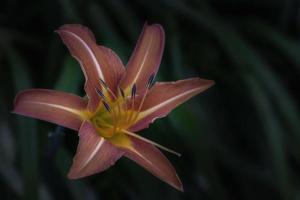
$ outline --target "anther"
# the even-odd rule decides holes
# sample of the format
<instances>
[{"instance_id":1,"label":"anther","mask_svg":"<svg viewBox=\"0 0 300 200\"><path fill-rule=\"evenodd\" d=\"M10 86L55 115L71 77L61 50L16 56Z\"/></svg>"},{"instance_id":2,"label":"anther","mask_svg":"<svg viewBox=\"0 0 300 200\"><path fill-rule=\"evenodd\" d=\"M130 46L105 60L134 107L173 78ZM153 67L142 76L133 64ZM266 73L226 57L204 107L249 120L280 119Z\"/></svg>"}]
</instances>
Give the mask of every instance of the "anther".
<instances>
[{"instance_id":1,"label":"anther","mask_svg":"<svg viewBox=\"0 0 300 200\"><path fill-rule=\"evenodd\" d=\"M136 121L138 117L140 112L143 105L149 89L150 88L152 87L154 83L155 73L152 73L149 78L148 81L146 90L143 94L142 99L140 102L138 109L131 122L134 123L136 122L134 121ZM134 107L133 105L132 107ZM133 102L134 104L134 101ZM131 121L131 118L130 119Z\"/></svg>"},{"instance_id":2,"label":"anther","mask_svg":"<svg viewBox=\"0 0 300 200\"><path fill-rule=\"evenodd\" d=\"M125 95L123 90L119 87L119 90L123 99L125 99Z\"/></svg>"},{"instance_id":3,"label":"anther","mask_svg":"<svg viewBox=\"0 0 300 200\"><path fill-rule=\"evenodd\" d=\"M152 73L148 80L147 88L148 88L152 87L154 83L155 73Z\"/></svg>"},{"instance_id":4,"label":"anther","mask_svg":"<svg viewBox=\"0 0 300 200\"><path fill-rule=\"evenodd\" d=\"M96 91L101 98L102 96L102 99L106 100L106 98L103 93L102 93L100 89L96 88Z\"/></svg>"},{"instance_id":5,"label":"anther","mask_svg":"<svg viewBox=\"0 0 300 200\"><path fill-rule=\"evenodd\" d=\"M107 89L108 87L106 83L105 84L104 80L100 79L100 81L101 85Z\"/></svg>"},{"instance_id":6,"label":"anther","mask_svg":"<svg viewBox=\"0 0 300 200\"><path fill-rule=\"evenodd\" d=\"M107 111L110 112L111 112L111 108L110 107L106 101L102 100L102 103Z\"/></svg>"},{"instance_id":7,"label":"anther","mask_svg":"<svg viewBox=\"0 0 300 200\"><path fill-rule=\"evenodd\" d=\"M131 98L135 98L136 92L137 90L136 85L135 83L132 87L131 94Z\"/></svg>"},{"instance_id":8,"label":"anther","mask_svg":"<svg viewBox=\"0 0 300 200\"><path fill-rule=\"evenodd\" d=\"M111 96L116 100L117 98L115 95L105 82L101 79L100 78L100 83Z\"/></svg>"}]
</instances>

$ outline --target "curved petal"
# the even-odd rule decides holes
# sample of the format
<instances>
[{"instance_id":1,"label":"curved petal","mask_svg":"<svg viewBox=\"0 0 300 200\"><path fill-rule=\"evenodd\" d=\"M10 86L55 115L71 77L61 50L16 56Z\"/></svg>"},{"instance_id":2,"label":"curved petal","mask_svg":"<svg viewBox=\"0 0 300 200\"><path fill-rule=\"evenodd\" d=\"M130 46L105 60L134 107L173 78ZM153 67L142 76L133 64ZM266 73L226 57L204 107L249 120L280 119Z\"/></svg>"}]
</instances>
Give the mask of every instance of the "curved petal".
<instances>
[{"instance_id":1,"label":"curved petal","mask_svg":"<svg viewBox=\"0 0 300 200\"><path fill-rule=\"evenodd\" d=\"M80 64L83 71L86 79L85 90L90 100L89 105L89 110L93 111L98 105L99 98L95 90L96 87L100 87L99 86L101 78L112 91L116 91L116 88L125 71L124 67L120 59L112 50L102 46L97 45L93 34L88 28L81 25L73 24L69 24L61 27L56 31L60 36L66 46L67 46L73 57L77 59Z\"/></svg>"},{"instance_id":2,"label":"curved petal","mask_svg":"<svg viewBox=\"0 0 300 200\"><path fill-rule=\"evenodd\" d=\"M83 121L86 116L85 110L86 112L87 103L84 99L78 96L63 92L56 91L52 90L40 89L30 89L18 93L15 99L14 108L13 112L18 114L35 118L51 122L74 130L78 130Z\"/></svg>"},{"instance_id":3,"label":"curved petal","mask_svg":"<svg viewBox=\"0 0 300 200\"><path fill-rule=\"evenodd\" d=\"M94 174L105 170L111 166L123 155L123 151L119 150L102 137L98 135L96 131L92 125L88 122L84 122L80 128L79 133L79 142L76 154L73 160L73 164L67 176L71 179L75 179L80 178Z\"/></svg>"},{"instance_id":4,"label":"curved petal","mask_svg":"<svg viewBox=\"0 0 300 200\"><path fill-rule=\"evenodd\" d=\"M130 128L130 130L135 132L144 128L148 127L150 123L152 123L155 119L160 118L165 116L173 109L187 100L210 87L214 84L214 81L197 78L192 78L173 82L163 82L155 84L149 91L142 107L141 112L138 118L137 123ZM140 103L136 103L137 105Z\"/></svg>"},{"instance_id":5,"label":"curved petal","mask_svg":"<svg viewBox=\"0 0 300 200\"><path fill-rule=\"evenodd\" d=\"M125 150L125 154L124 155L138 164L143 167L155 176L165 182L169 184L178 190L183 191L183 186L173 167L166 157L153 145L141 140L137 138L132 137L128 135L127 136L123 135L123 137L111 142L116 145Z\"/></svg>"},{"instance_id":6,"label":"curved petal","mask_svg":"<svg viewBox=\"0 0 300 200\"><path fill-rule=\"evenodd\" d=\"M137 93L141 94L145 91L148 81L152 74L156 74L160 64L164 48L164 31L162 27L158 24L149 25L145 24L142 32L139 38L135 48L133 52L127 65L127 71L125 76L121 82L121 87L128 95L130 90L135 83L137 87Z\"/></svg>"}]
</instances>

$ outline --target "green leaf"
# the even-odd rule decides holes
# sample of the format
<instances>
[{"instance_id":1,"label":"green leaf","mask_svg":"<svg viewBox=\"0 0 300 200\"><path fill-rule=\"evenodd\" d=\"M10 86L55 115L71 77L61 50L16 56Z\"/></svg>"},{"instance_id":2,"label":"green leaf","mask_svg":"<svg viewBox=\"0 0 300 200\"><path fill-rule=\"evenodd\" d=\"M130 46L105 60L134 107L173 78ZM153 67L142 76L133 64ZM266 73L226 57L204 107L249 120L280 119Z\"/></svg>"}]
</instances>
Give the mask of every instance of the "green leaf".
<instances>
[{"instance_id":1,"label":"green leaf","mask_svg":"<svg viewBox=\"0 0 300 200\"><path fill-rule=\"evenodd\" d=\"M83 83L83 74L80 67L78 63L75 59L70 56L67 56L64 61L63 63L63 67L60 73L60 75L55 85L55 90L58 90L73 93L77 93L79 88L79 85Z\"/></svg>"},{"instance_id":2,"label":"green leaf","mask_svg":"<svg viewBox=\"0 0 300 200\"><path fill-rule=\"evenodd\" d=\"M38 171L37 136L37 127L36 120L14 115L17 119L16 125L16 130L18 134L18 145L21 157L22 177L23 178L24 192L23 198L30 200L38 199L38 182L39 184L38 175ZM26 69L28 69L25 61L19 53L12 47L8 46L6 50L8 59L12 69L14 84L15 91L19 91L26 88L27 89L33 87Z\"/></svg>"},{"instance_id":3,"label":"green leaf","mask_svg":"<svg viewBox=\"0 0 300 200\"><path fill-rule=\"evenodd\" d=\"M299 54L300 50L300 46L298 41L288 37L287 36L268 25L258 21L249 21L247 24L251 33L257 35L263 40L270 44L270 45L276 49L290 61L294 64L294 66L298 72L299 74L300 72L300 58Z\"/></svg>"},{"instance_id":4,"label":"green leaf","mask_svg":"<svg viewBox=\"0 0 300 200\"><path fill-rule=\"evenodd\" d=\"M268 142L269 147L271 151L271 160L274 166L274 175L276 176L275 180L277 184L283 198L286 199L294 199L295 191L292 185L287 158L287 153L285 149L284 138L285 131L283 129L278 118L277 118L273 108L271 106L271 102L267 96L263 88L256 79L250 76L246 76L245 81L248 86L251 98L252 98L257 109L257 112L259 116L266 134Z\"/></svg>"}]
</instances>

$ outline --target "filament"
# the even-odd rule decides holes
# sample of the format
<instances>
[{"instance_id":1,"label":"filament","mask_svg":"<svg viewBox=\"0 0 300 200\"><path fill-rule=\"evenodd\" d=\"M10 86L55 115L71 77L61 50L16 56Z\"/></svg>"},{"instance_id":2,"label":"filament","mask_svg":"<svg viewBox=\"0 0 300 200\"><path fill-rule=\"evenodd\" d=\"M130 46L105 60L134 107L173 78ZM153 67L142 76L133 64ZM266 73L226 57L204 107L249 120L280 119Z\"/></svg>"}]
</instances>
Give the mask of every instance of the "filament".
<instances>
[{"instance_id":1,"label":"filament","mask_svg":"<svg viewBox=\"0 0 300 200\"><path fill-rule=\"evenodd\" d=\"M148 80L146 91L144 93L141 101L139 105L138 110L135 115L131 123L135 123L140 113L142 107L144 103L146 97L150 88L153 86L155 75L155 73L151 74L151 75Z\"/></svg>"},{"instance_id":2,"label":"filament","mask_svg":"<svg viewBox=\"0 0 300 200\"><path fill-rule=\"evenodd\" d=\"M134 113L134 107L136 92L137 91L136 84L133 84L131 91L131 110L129 112L128 119L126 116L126 122L129 123L130 123L132 116Z\"/></svg>"}]
</instances>

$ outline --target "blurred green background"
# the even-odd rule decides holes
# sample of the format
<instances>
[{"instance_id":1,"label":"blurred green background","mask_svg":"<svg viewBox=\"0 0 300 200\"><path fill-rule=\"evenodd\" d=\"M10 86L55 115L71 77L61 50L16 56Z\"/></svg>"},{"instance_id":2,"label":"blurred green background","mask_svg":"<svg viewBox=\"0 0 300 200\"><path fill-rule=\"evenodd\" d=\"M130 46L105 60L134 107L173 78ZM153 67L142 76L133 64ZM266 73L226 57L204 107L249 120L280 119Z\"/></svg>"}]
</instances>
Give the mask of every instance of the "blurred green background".
<instances>
[{"instance_id":1,"label":"blurred green background","mask_svg":"<svg viewBox=\"0 0 300 200\"><path fill-rule=\"evenodd\" d=\"M192 0L188 1L172 0L147 1L139 0L128 1L116 0L57 0L41 1L1 0L0 13L0 193L0 199L40 199L44 200L63 199L87 200L102 199L175 199L231 200L240 199L300 199L300 131L299 92L300 57L300 2L296 0ZM195 76L215 80L217 85L174 110L168 117L159 120L140 134L184 154L181 158L165 153L174 165L184 184L185 192L181 193L162 182L134 163L124 158L118 161L116 165L103 173L75 181L68 180L66 176L76 149L78 138L74 132L46 122L11 114L14 97L18 91L28 88L45 88L61 90L83 95L83 75L77 62L72 58L54 30L65 23L80 23L86 25L95 33L98 43L110 47L121 56L122 60L126 64L145 21L162 24L166 33L166 46L160 70L158 74L158 80L175 80Z\"/></svg>"}]
</instances>

